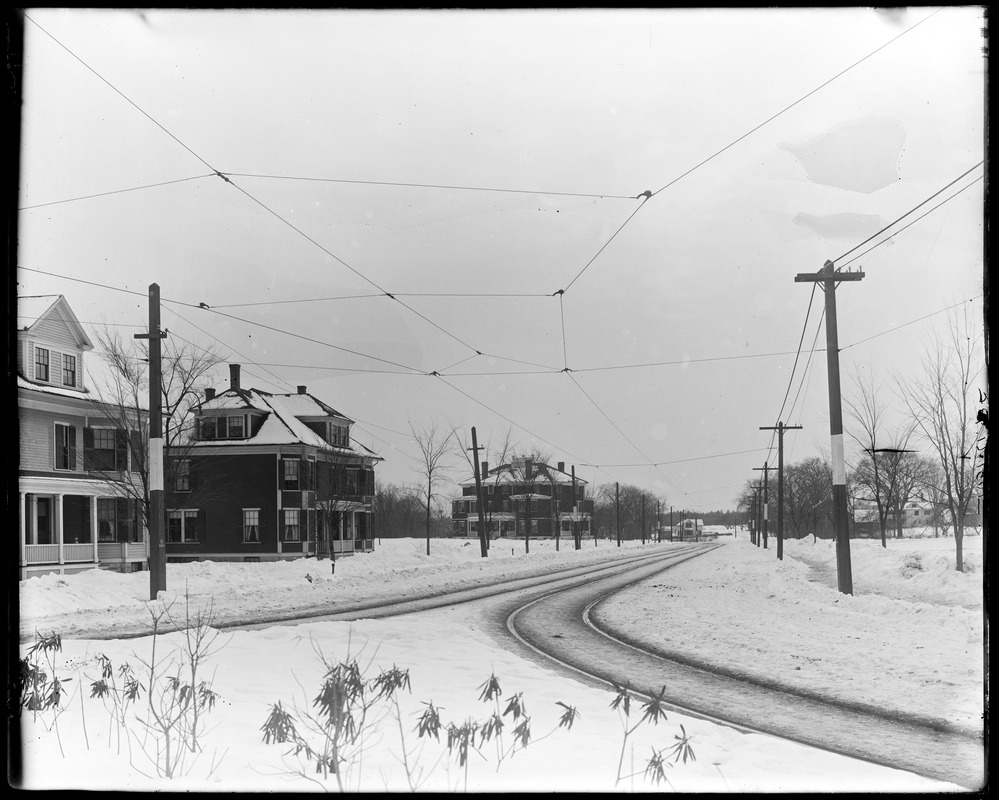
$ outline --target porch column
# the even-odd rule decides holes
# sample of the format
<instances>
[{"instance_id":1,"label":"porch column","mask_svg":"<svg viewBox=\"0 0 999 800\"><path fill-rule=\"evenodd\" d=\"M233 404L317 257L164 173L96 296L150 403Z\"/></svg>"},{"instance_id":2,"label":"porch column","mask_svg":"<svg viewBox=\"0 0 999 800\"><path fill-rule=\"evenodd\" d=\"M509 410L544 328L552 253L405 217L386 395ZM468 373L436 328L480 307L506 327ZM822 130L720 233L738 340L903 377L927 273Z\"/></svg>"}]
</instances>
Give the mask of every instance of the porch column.
<instances>
[{"instance_id":1,"label":"porch column","mask_svg":"<svg viewBox=\"0 0 999 800\"><path fill-rule=\"evenodd\" d=\"M58 544L59 564L65 564L64 553L63 507L63 494L54 494L53 513L53 532L56 538Z\"/></svg>"},{"instance_id":2,"label":"porch column","mask_svg":"<svg viewBox=\"0 0 999 800\"><path fill-rule=\"evenodd\" d=\"M99 563L98 535L97 518L97 507L98 503L96 494L88 497L89 503L90 528L93 548L93 553L92 557L94 563Z\"/></svg>"},{"instance_id":3,"label":"porch column","mask_svg":"<svg viewBox=\"0 0 999 800\"><path fill-rule=\"evenodd\" d=\"M19 538L20 566L26 565L26 548L27 538L26 515L26 494L19 491Z\"/></svg>"},{"instance_id":4,"label":"porch column","mask_svg":"<svg viewBox=\"0 0 999 800\"><path fill-rule=\"evenodd\" d=\"M28 544L37 544L37 526L38 522L37 511L37 495L31 493L29 503L29 516L30 522L28 530Z\"/></svg>"}]
</instances>

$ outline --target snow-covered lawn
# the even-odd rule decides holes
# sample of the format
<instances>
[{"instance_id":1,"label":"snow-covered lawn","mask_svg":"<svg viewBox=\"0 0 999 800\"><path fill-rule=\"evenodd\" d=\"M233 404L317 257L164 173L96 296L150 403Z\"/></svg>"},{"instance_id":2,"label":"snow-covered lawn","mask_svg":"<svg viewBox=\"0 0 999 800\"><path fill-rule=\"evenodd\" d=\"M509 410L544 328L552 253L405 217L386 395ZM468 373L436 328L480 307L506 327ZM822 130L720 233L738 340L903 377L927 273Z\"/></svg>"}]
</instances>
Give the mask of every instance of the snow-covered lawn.
<instances>
[{"instance_id":1,"label":"snow-covered lawn","mask_svg":"<svg viewBox=\"0 0 999 800\"><path fill-rule=\"evenodd\" d=\"M357 655L372 677L394 665L409 670L411 690L399 693L402 730L391 712L366 732L366 749L344 776L348 789L408 790L400 740L404 739L411 776L422 770L424 790L465 790L467 780L442 741L416 738L416 723L431 701L444 721L486 720L494 706L478 700L482 684L494 673L502 685L502 707L520 691L531 719L533 743L498 766L493 742L469 756L468 791L614 791L621 744L621 721L610 705L613 693L591 688L500 648L468 607L455 607L385 620L290 625L221 634L225 646L208 660L204 673L219 696L202 740L205 752L174 781L154 778L138 722L128 722L136 737L117 748L118 726L110 722L101 700L90 696L100 653L117 666L149 656L153 639L64 639L55 660L65 688L56 727L49 711L23 724L25 785L33 789L296 791L337 789L333 777L323 781L278 744L264 744L261 729L275 701L287 709L310 710L325 672L318 653L333 661ZM719 658L737 668L745 652L765 675L824 686L842 696L971 725L981 713L983 635L981 537L965 539L969 572L953 575L953 540L891 540L886 552L874 541L853 542L854 598L808 578L836 565L829 542L788 542L784 562L740 536L720 538L724 546L646 582L610 602L605 609L623 627L642 609L643 620L669 618L669 643L694 657ZM212 603L219 620L255 619L283 610L331 610L341 603L407 593L411 596L632 554L641 544L589 543L579 552L547 542L496 545L487 560L460 540L433 541L429 558L423 540L382 540L374 553L340 560L333 576L327 562L169 565L166 600L180 614L185 590L194 610ZM642 777L650 752L673 746L682 728L691 737L697 760L665 769L673 789L694 792L812 791L952 791L958 787L671 713L665 722L641 727L626 747L622 773L638 773L616 785L623 790L663 790ZM21 616L42 633L128 629L149 619L148 574L121 575L97 571L73 576L45 576L21 582ZM571 730L558 729L562 702L580 711ZM180 642L179 633L157 637L161 655ZM864 674L866 681L832 681L840 673ZM511 714L503 737L512 742Z\"/></svg>"}]
</instances>

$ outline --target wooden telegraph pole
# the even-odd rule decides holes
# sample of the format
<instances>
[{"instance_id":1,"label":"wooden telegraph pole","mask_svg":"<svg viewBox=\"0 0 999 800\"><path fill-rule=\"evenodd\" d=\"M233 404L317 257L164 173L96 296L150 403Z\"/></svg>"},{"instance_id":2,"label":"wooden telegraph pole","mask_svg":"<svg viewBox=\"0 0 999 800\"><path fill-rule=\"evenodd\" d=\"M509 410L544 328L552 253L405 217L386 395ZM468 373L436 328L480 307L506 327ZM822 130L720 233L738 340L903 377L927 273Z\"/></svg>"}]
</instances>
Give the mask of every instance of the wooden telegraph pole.
<instances>
[{"instance_id":1,"label":"wooden telegraph pole","mask_svg":"<svg viewBox=\"0 0 999 800\"><path fill-rule=\"evenodd\" d=\"M795 276L795 282L810 282L819 284L825 295L825 320L832 465L833 479L833 525L836 537L837 571L839 592L846 594L853 594L848 521L848 512L840 382L838 338L835 292L837 283L843 281L858 281L863 279L864 271L852 272L837 271L832 261L826 261L819 273L801 273Z\"/></svg>"},{"instance_id":2,"label":"wooden telegraph pole","mask_svg":"<svg viewBox=\"0 0 999 800\"><path fill-rule=\"evenodd\" d=\"M768 549L768 475L769 467L767 461L762 468L754 468L754 471L764 471L763 490L762 515L762 540L764 549Z\"/></svg>"},{"instance_id":3,"label":"wooden telegraph pole","mask_svg":"<svg viewBox=\"0 0 999 800\"><path fill-rule=\"evenodd\" d=\"M616 523L617 547L621 547L620 511L619 492L619 484L615 483L615 499Z\"/></svg>"},{"instance_id":4,"label":"wooden telegraph pole","mask_svg":"<svg viewBox=\"0 0 999 800\"><path fill-rule=\"evenodd\" d=\"M642 499L641 515L642 523L642 528L641 539L643 546L645 543L646 536L646 532L645 507L645 496L643 492Z\"/></svg>"},{"instance_id":5,"label":"wooden telegraph pole","mask_svg":"<svg viewBox=\"0 0 999 800\"><path fill-rule=\"evenodd\" d=\"M150 601L157 599L158 592L166 590L166 559L164 481L164 442L162 428L161 369L161 340L167 337L167 333L160 330L160 297L158 284L153 283L148 287L149 307L149 333L133 335L135 339L149 339L149 444L148 448L149 538Z\"/></svg>"},{"instance_id":6,"label":"wooden telegraph pole","mask_svg":"<svg viewBox=\"0 0 999 800\"><path fill-rule=\"evenodd\" d=\"M761 426L759 430L776 430L778 434L778 489L777 512L777 554L778 560L783 560L783 543L784 539L783 532L783 436L785 431L801 429L800 425L796 426L784 425L780 420L776 426Z\"/></svg>"},{"instance_id":7,"label":"wooden telegraph pole","mask_svg":"<svg viewBox=\"0 0 999 800\"><path fill-rule=\"evenodd\" d=\"M572 527L574 544L574 550L581 550L581 536L578 523L579 519L579 504L577 496L577 485L574 464L571 468L572 481L573 505Z\"/></svg>"},{"instance_id":8,"label":"wooden telegraph pole","mask_svg":"<svg viewBox=\"0 0 999 800\"><path fill-rule=\"evenodd\" d=\"M488 536L485 526L485 517L483 503L480 468L478 457L478 452L481 448L477 445L476 430L473 425L471 429L472 443L473 461L475 482L476 486L476 502L478 514L479 536L481 557L487 557L488 553Z\"/></svg>"}]
</instances>

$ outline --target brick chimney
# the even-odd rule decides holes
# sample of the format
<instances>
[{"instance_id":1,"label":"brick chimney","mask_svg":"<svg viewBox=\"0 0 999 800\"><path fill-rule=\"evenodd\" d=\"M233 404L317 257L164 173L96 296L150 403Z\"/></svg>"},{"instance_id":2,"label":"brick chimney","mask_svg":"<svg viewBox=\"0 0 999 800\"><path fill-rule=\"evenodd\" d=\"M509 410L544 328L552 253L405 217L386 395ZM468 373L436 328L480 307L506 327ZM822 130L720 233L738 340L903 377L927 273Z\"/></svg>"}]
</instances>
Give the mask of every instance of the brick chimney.
<instances>
[{"instance_id":1,"label":"brick chimney","mask_svg":"<svg viewBox=\"0 0 999 800\"><path fill-rule=\"evenodd\" d=\"M481 470L480 477L483 479L487 477L489 473L488 465L488 461L481 461Z\"/></svg>"},{"instance_id":2,"label":"brick chimney","mask_svg":"<svg viewBox=\"0 0 999 800\"><path fill-rule=\"evenodd\" d=\"M240 388L240 364L229 364L230 374L230 389L239 390Z\"/></svg>"},{"instance_id":3,"label":"brick chimney","mask_svg":"<svg viewBox=\"0 0 999 800\"><path fill-rule=\"evenodd\" d=\"M307 393L307 386L303 385L298 385L297 388L297 392L298 394L303 395Z\"/></svg>"},{"instance_id":4,"label":"brick chimney","mask_svg":"<svg viewBox=\"0 0 999 800\"><path fill-rule=\"evenodd\" d=\"M205 398L207 402L215 398L216 392L214 388L210 387L205 389Z\"/></svg>"},{"instance_id":5,"label":"brick chimney","mask_svg":"<svg viewBox=\"0 0 999 800\"><path fill-rule=\"evenodd\" d=\"M559 472L563 472L566 470L564 469L565 465L564 462L557 462L557 469Z\"/></svg>"}]
</instances>

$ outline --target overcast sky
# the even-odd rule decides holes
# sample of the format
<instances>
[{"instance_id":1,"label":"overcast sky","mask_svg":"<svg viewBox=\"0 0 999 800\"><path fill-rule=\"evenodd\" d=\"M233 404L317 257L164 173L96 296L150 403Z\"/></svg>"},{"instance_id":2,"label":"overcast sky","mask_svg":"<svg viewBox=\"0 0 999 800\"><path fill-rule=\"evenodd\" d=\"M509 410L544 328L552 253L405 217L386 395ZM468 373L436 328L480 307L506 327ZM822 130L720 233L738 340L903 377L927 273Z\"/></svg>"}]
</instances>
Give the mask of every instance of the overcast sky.
<instances>
[{"instance_id":1,"label":"overcast sky","mask_svg":"<svg viewBox=\"0 0 999 800\"><path fill-rule=\"evenodd\" d=\"M243 367L243 385L283 393L300 385L356 421L355 437L383 456L379 480L406 485L419 477L410 426L449 421L493 444L509 429L522 450L543 450L593 484L638 484L678 509L730 508L753 468L777 461L767 424L803 425L785 438L786 461L829 452L829 416L825 360L820 324L823 296L810 285L793 279L830 261L866 275L836 291L844 387L862 369L884 378L916 375L922 344L946 325L949 306L970 308L980 321L983 273L984 21L980 7L896 10L861 9L386 12L145 11L30 9L24 23L18 294L63 294L88 329L113 322L127 338L146 325L148 284L161 286L164 325L177 340L214 348ZM950 184L950 188L859 249L854 248Z\"/></svg>"}]
</instances>

